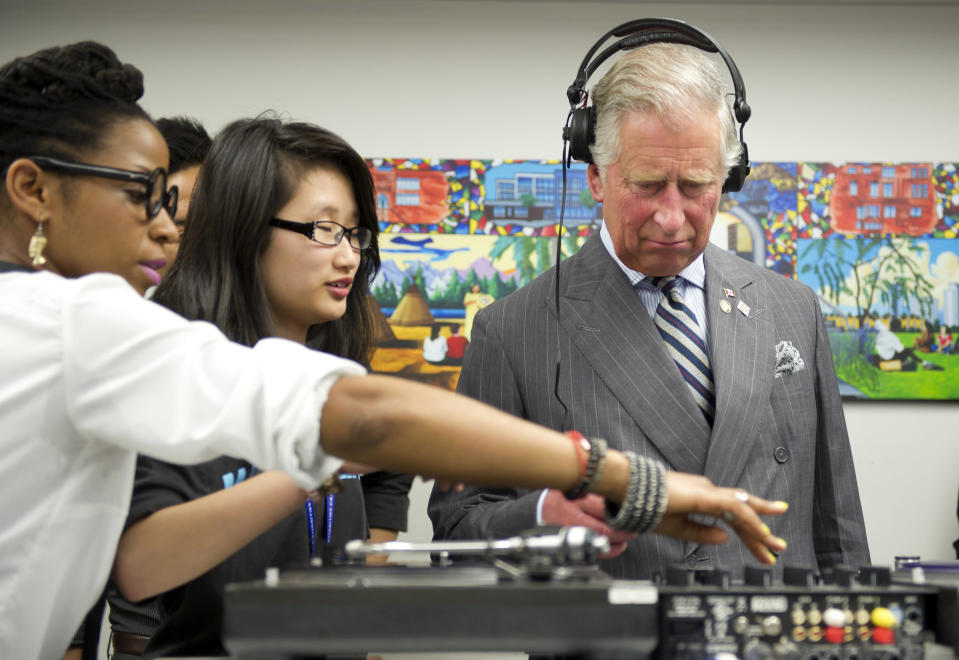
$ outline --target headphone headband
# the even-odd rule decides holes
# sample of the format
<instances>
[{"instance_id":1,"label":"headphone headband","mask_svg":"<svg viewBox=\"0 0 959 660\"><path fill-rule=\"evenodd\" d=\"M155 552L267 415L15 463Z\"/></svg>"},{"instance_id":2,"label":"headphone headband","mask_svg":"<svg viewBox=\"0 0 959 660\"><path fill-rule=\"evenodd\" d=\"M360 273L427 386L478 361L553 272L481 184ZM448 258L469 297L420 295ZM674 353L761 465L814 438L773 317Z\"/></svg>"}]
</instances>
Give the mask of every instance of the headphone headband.
<instances>
[{"instance_id":1,"label":"headphone headband","mask_svg":"<svg viewBox=\"0 0 959 660\"><path fill-rule=\"evenodd\" d=\"M589 49L580 66L573 82L568 88L566 94L571 107L569 125L563 130L563 138L570 143L569 158L592 163L592 155L589 147L594 142L595 124L595 107L586 105L587 96L586 83L589 78L603 62L619 51L630 50L654 43L673 43L694 47L707 52L720 54L730 74L735 95L733 110L735 118L740 125L740 140L743 150L739 163L731 169L723 187L723 192L733 192L741 190L749 171L747 146L742 139L744 125L751 115L751 110L746 101L745 88L739 71L735 63L725 50L705 32L680 20L665 18L644 18L623 23L608 32ZM614 37L620 38L596 56L596 53L605 42ZM583 108L577 108L582 102Z\"/></svg>"}]
</instances>

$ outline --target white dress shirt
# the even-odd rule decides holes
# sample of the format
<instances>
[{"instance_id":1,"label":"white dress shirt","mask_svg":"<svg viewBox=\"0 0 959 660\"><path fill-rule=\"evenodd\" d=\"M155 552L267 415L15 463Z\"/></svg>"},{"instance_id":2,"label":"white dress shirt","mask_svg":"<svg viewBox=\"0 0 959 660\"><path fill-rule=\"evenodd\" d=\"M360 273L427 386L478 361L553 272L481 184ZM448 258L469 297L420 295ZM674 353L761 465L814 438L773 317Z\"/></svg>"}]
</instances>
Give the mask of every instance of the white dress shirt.
<instances>
[{"instance_id":1,"label":"white dress shirt","mask_svg":"<svg viewBox=\"0 0 959 660\"><path fill-rule=\"evenodd\" d=\"M324 453L318 441L320 412L332 385L340 376L366 373L360 365L281 339L264 339L252 349L228 341L213 324L189 321L139 296L122 278L104 273L70 280L51 273L0 273L0 562L0 659L61 658L72 636L106 583L128 508L138 451L169 462L194 463L226 454L245 458L262 469L284 469L304 488L313 488L343 463Z\"/></svg>"},{"instance_id":2,"label":"white dress shirt","mask_svg":"<svg viewBox=\"0 0 959 660\"><path fill-rule=\"evenodd\" d=\"M711 356L708 327L708 318L705 307L705 267L703 254L701 252L694 261L677 274L679 281L678 288L686 306L693 312L699 326L700 336L706 347L707 358ZM651 319L655 317L656 310L663 298L662 292L653 285L649 276L626 266L617 256L608 230L604 223L600 230L600 238L611 257L624 273L631 284L636 290L645 308Z\"/></svg>"}]
</instances>

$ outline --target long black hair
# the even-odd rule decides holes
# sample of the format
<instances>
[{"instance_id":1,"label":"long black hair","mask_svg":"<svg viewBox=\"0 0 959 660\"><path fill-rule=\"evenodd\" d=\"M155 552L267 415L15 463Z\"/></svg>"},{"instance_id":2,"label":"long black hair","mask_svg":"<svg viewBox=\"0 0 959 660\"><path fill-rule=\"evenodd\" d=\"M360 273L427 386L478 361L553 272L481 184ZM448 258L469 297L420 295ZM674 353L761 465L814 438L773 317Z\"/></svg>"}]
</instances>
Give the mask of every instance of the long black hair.
<instances>
[{"instance_id":1,"label":"long black hair","mask_svg":"<svg viewBox=\"0 0 959 660\"><path fill-rule=\"evenodd\" d=\"M68 45L44 49L30 55L14 59L0 68L0 171L4 171L17 158L33 155L57 156L70 159L97 147L117 121L123 119L151 119L137 103L143 93L143 75L136 67L121 62L110 48L97 42L86 41Z\"/></svg>"},{"instance_id":2,"label":"long black hair","mask_svg":"<svg viewBox=\"0 0 959 660\"><path fill-rule=\"evenodd\" d=\"M260 260L268 245L272 230L267 222L291 200L303 175L319 166L333 167L351 182L361 226L369 227L374 237L370 248L364 251L347 300L346 312L342 318L312 327L306 340L309 346L368 364L375 333L368 288L380 265L376 236L378 231L372 178L364 159L339 136L309 123L285 122L270 114L232 122L215 137L196 184L185 230L176 261L154 296L156 300L190 319L208 320L218 326L230 339L250 346L276 332L261 275Z\"/></svg>"}]
</instances>

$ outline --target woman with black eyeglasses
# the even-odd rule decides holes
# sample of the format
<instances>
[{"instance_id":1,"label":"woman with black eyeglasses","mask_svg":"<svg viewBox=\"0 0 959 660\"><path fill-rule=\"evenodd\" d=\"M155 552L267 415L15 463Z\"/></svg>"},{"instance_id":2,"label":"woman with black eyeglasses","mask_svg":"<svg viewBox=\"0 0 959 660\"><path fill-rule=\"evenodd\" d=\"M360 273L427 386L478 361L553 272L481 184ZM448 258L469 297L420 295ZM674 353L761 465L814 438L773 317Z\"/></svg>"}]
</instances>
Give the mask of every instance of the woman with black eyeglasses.
<instances>
[{"instance_id":1,"label":"woman with black eyeglasses","mask_svg":"<svg viewBox=\"0 0 959 660\"><path fill-rule=\"evenodd\" d=\"M726 531L690 522L688 513L723 515L760 561L770 561L767 549L782 550L756 513L781 513L783 508L740 491L715 487L703 478L664 472L662 466L613 451L604 454L602 442L564 436L439 389L367 374L357 363L274 336L270 326L253 326L261 340L252 348L229 340L213 324L188 320L140 297L156 278L165 243L177 234L170 217L173 191L158 192L153 173L167 166L167 147L145 112L135 103L142 93L142 75L100 44L88 42L36 52L0 67L0 328L0 614L0 658L54 658L64 654L71 636L105 585L127 511L137 452L185 464L227 455L243 457L263 470L283 469L300 488L312 489L333 478L345 459L402 472L480 484L592 491L622 505L613 511L615 525L634 532L649 529L702 542L725 542ZM364 271L334 259L327 269L305 255L301 265L324 272L318 308L334 310ZM282 220L307 223L317 219L322 209L285 209L295 190L268 204ZM334 247L269 224L260 229L345 253L364 238L355 231ZM340 336L332 320L322 325L332 345L353 345L355 325ZM265 259L225 252L217 256L260 269ZM185 241L222 240L210 230L194 230L188 222ZM346 231L366 221L348 214L332 219ZM224 310L224 300L202 300L217 315ZM292 306L288 328L316 322L298 318ZM238 520L224 516L217 522L222 533ZM300 272L307 289L316 273ZM273 320L249 308L257 323ZM233 203L227 186L218 202ZM223 286L217 295L231 295L237 287ZM288 506L286 498L276 497L277 508ZM270 309L263 293L258 308Z\"/></svg>"},{"instance_id":2,"label":"woman with black eyeglasses","mask_svg":"<svg viewBox=\"0 0 959 660\"><path fill-rule=\"evenodd\" d=\"M371 176L363 159L344 140L320 127L263 116L226 125L213 142L193 192L189 223L173 268L153 299L190 319L213 321L232 340L252 346L264 337L278 336L368 365L373 347L374 327L370 311L369 284L379 265ZM181 466L140 455L127 530L120 541L115 570L116 584L134 601L160 594L156 602L162 620L150 636L113 632L119 658L224 653L219 630L226 582L260 578L268 567L301 566L354 538L368 538L364 494L371 498L369 525L380 530L380 541L388 530L405 529L410 477L382 473L342 479L343 489L333 497L315 502L283 472L260 472L245 459L225 456L197 465ZM130 609L117 592L111 592L112 610Z\"/></svg>"}]
</instances>

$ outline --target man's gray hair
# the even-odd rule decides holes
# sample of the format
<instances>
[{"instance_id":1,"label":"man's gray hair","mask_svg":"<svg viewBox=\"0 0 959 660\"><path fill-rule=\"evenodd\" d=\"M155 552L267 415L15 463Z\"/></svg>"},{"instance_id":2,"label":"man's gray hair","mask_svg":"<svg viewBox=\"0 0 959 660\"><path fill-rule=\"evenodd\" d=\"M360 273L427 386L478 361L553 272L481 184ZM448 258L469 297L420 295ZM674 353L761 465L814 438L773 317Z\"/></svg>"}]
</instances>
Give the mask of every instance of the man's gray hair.
<instances>
[{"instance_id":1,"label":"man's gray hair","mask_svg":"<svg viewBox=\"0 0 959 660\"><path fill-rule=\"evenodd\" d=\"M592 97L597 112L595 138L590 152L604 182L606 169L620 157L620 127L623 117L629 113L654 111L667 126L671 127L701 111L715 111L719 123L721 139L720 154L725 176L739 161L742 150L732 109L729 75L725 68L697 48L666 43L657 43L635 49L620 58L594 87Z\"/></svg>"}]
</instances>

